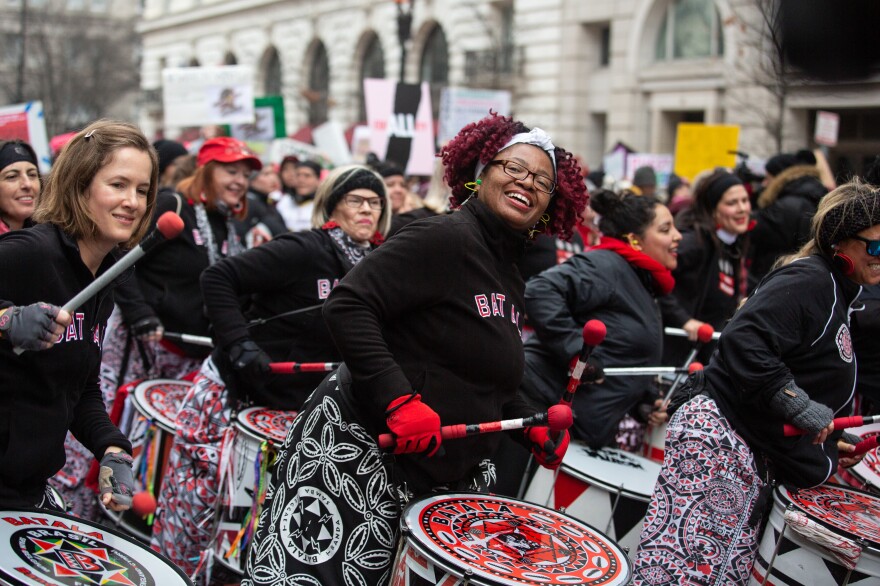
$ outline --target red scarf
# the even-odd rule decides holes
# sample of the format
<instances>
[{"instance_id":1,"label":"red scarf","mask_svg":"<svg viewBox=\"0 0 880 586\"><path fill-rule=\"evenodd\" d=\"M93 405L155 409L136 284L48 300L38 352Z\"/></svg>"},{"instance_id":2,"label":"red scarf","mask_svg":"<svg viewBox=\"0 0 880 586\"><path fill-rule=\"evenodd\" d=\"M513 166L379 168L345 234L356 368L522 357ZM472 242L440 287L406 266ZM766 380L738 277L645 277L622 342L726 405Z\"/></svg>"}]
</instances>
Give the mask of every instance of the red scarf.
<instances>
[{"instance_id":1,"label":"red scarf","mask_svg":"<svg viewBox=\"0 0 880 586\"><path fill-rule=\"evenodd\" d=\"M385 239L381 232L376 231L370 239L369 242L375 247L380 245L384 243ZM330 230L337 227L340 227L338 223L332 220L325 222L321 227L322 230Z\"/></svg>"},{"instance_id":2,"label":"red scarf","mask_svg":"<svg viewBox=\"0 0 880 586\"><path fill-rule=\"evenodd\" d=\"M647 270L653 278L654 291L659 295L667 295L673 290L675 282L671 272L657 261L644 253L633 248L628 244L616 238L603 236L598 244L588 250L610 250L620 255L633 267Z\"/></svg>"}]
</instances>

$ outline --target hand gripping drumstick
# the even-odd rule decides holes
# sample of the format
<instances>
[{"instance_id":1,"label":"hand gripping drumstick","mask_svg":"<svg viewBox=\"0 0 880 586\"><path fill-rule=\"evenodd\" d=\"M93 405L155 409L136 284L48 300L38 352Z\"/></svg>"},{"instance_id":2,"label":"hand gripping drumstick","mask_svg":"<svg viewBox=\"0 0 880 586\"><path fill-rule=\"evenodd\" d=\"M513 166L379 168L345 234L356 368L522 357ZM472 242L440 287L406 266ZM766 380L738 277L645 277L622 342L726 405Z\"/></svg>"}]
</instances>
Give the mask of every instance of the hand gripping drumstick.
<instances>
[{"instance_id":1,"label":"hand gripping drumstick","mask_svg":"<svg viewBox=\"0 0 880 586\"><path fill-rule=\"evenodd\" d=\"M587 365L587 361L594 348L602 342L606 336L607 332L607 328L603 322L599 320L594 319L587 321L582 330L583 345L576 363L572 369L571 375L566 389L559 403L561 405L571 405L575 391L580 384L580 380Z\"/></svg>"},{"instance_id":2,"label":"hand gripping drumstick","mask_svg":"<svg viewBox=\"0 0 880 586\"><path fill-rule=\"evenodd\" d=\"M834 428L835 430L853 427L859 427L872 424L876 422L880 422L880 415L875 415L871 416L858 416L842 417L833 419ZM808 432L797 427L791 424L784 424L784 436L789 437L808 434Z\"/></svg>"},{"instance_id":3,"label":"hand gripping drumstick","mask_svg":"<svg viewBox=\"0 0 880 586\"><path fill-rule=\"evenodd\" d=\"M694 361L702 346L712 340L715 334L714 329L710 324L705 323L698 328L697 335L697 340L694 344L683 365L682 368L688 369ZM676 378L663 401L662 408L666 408L674 393L681 384L686 380L686 376L682 374Z\"/></svg>"},{"instance_id":4,"label":"hand gripping drumstick","mask_svg":"<svg viewBox=\"0 0 880 586\"><path fill-rule=\"evenodd\" d=\"M277 362L269 364L271 372L277 374L291 374L313 372L331 372L339 367L340 363L336 362L316 362L312 363L290 362Z\"/></svg>"},{"instance_id":5,"label":"hand gripping drumstick","mask_svg":"<svg viewBox=\"0 0 880 586\"><path fill-rule=\"evenodd\" d=\"M464 424L450 425L441 427L441 436L444 441L480 434L511 430L540 425L546 425L553 431L562 431L569 428L572 423L571 409L566 405L554 405L546 412L538 413L528 417L473 424ZM390 448L396 445L394 434L386 433L380 435L378 442L380 448Z\"/></svg>"},{"instance_id":6,"label":"hand gripping drumstick","mask_svg":"<svg viewBox=\"0 0 880 586\"><path fill-rule=\"evenodd\" d=\"M106 271L71 299L63 305L62 309L72 314L76 309L100 291L157 245L167 240L173 239L179 235L184 226L182 219L175 212L167 211L158 219L156 229L144 238L136 247L132 249ZM18 355L25 350L15 347L15 351Z\"/></svg>"}]
</instances>

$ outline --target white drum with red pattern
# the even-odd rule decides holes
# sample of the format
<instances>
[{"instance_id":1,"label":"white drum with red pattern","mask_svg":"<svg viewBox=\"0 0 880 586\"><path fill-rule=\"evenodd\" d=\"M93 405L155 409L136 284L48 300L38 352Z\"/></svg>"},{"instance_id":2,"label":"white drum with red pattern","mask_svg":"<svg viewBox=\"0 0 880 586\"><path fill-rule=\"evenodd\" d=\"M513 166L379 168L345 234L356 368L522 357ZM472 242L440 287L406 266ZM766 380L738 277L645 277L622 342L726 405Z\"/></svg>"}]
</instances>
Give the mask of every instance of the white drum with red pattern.
<instances>
[{"instance_id":1,"label":"white drum with red pattern","mask_svg":"<svg viewBox=\"0 0 880 586\"><path fill-rule=\"evenodd\" d=\"M402 538L390 586L457 586L466 584L474 586L518 586L535 584L558 585L584 584L614 586L629 584L632 577L631 563L619 546L594 529L566 515L526 502L489 495L466 493L450 493L436 495L411 502L406 508L401 519Z\"/></svg>"},{"instance_id":2,"label":"white drum with red pattern","mask_svg":"<svg viewBox=\"0 0 880 586\"><path fill-rule=\"evenodd\" d=\"M580 442L572 442L563 460L555 485L553 472L543 468L538 469L532 479L525 496L525 500L556 509L564 509L566 513L599 529L614 539L634 557L653 489L661 469L659 464L637 455L614 448L593 449Z\"/></svg>"},{"instance_id":3,"label":"white drum with red pattern","mask_svg":"<svg viewBox=\"0 0 880 586\"><path fill-rule=\"evenodd\" d=\"M751 584L821 586L829 585L880 586L880 497L849 487L833 484L826 484L815 488L796 490L778 487L775 492L772 512L753 567ZM861 545L863 549L851 571L815 538L806 537L784 522L784 514L789 507L820 527L828 530L832 542ZM769 578L763 583L771 559L772 565ZM784 528L784 534L774 559L774 553Z\"/></svg>"}]
</instances>

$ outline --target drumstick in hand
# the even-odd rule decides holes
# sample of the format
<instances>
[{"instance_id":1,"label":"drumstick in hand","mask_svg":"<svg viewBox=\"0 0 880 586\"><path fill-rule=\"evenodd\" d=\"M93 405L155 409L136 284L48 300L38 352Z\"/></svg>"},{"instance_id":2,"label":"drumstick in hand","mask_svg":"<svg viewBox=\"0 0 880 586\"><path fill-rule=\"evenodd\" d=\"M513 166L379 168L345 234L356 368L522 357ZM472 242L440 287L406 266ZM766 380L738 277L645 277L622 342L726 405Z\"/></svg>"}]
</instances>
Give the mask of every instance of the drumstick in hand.
<instances>
[{"instance_id":1,"label":"drumstick in hand","mask_svg":"<svg viewBox=\"0 0 880 586\"><path fill-rule=\"evenodd\" d=\"M872 416L858 416L842 417L833 419L834 428L835 430L853 427L859 427L872 424L876 422L880 422L880 415ZM808 432L797 427L791 424L784 424L784 436L789 437L808 434Z\"/></svg>"},{"instance_id":2,"label":"drumstick in hand","mask_svg":"<svg viewBox=\"0 0 880 586\"><path fill-rule=\"evenodd\" d=\"M154 247L162 242L178 237L184 226L183 221L176 213L168 211L158 219L156 229L143 239L141 243L127 253L101 275L62 306L63 310L71 314L84 303L103 289L121 274L140 259ZM18 347L13 350L18 354L22 353L24 349Z\"/></svg>"},{"instance_id":3,"label":"drumstick in hand","mask_svg":"<svg viewBox=\"0 0 880 586\"><path fill-rule=\"evenodd\" d=\"M277 374L291 374L311 372L330 372L339 367L340 363L336 362L317 362L311 363L289 362L277 362L269 364L271 372Z\"/></svg>"},{"instance_id":4,"label":"drumstick in hand","mask_svg":"<svg viewBox=\"0 0 880 586\"><path fill-rule=\"evenodd\" d=\"M480 434L511 430L534 426L548 426L551 430L559 432L569 428L572 423L572 415L570 407L566 405L554 405L545 412L536 414L529 417L474 424L460 424L441 427L441 436L444 441ZM381 449L395 447L396 442L393 433L380 434L378 443Z\"/></svg>"},{"instance_id":5,"label":"drumstick in hand","mask_svg":"<svg viewBox=\"0 0 880 586\"><path fill-rule=\"evenodd\" d=\"M587 361L594 348L603 341L607 333L607 329L604 323L599 320L594 319L589 321L584 325L582 333L583 343L582 348L575 364L572 370L568 385L561 399L559 404L564 405L571 405L575 391L580 384L580 380L587 365Z\"/></svg>"}]
</instances>

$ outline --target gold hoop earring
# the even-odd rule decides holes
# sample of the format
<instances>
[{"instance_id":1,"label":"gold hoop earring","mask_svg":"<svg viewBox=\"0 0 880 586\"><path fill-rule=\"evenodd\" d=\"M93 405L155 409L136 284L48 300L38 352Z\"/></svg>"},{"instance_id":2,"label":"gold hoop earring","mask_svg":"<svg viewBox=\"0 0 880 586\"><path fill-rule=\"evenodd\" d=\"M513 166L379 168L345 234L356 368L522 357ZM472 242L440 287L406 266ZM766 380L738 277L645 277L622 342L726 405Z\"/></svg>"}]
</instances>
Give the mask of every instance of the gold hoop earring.
<instances>
[{"instance_id":1,"label":"gold hoop earring","mask_svg":"<svg viewBox=\"0 0 880 586\"><path fill-rule=\"evenodd\" d=\"M470 191L472 195L476 194L479 190L482 182L481 179L477 179L475 182L471 182L465 183L464 187Z\"/></svg>"},{"instance_id":2,"label":"gold hoop earring","mask_svg":"<svg viewBox=\"0 0 880 586\"><path fill-rule=\"evenodd\" d=\"M539 220L534 226L533 228L529 230L528 235L529 239L532 240L536 238L537 234L547 232L549 228L549 224L550 218L549 214L544 213ZM543 224L543 227L539 228L539 224Z\"/></svg>"}]
</instances>

